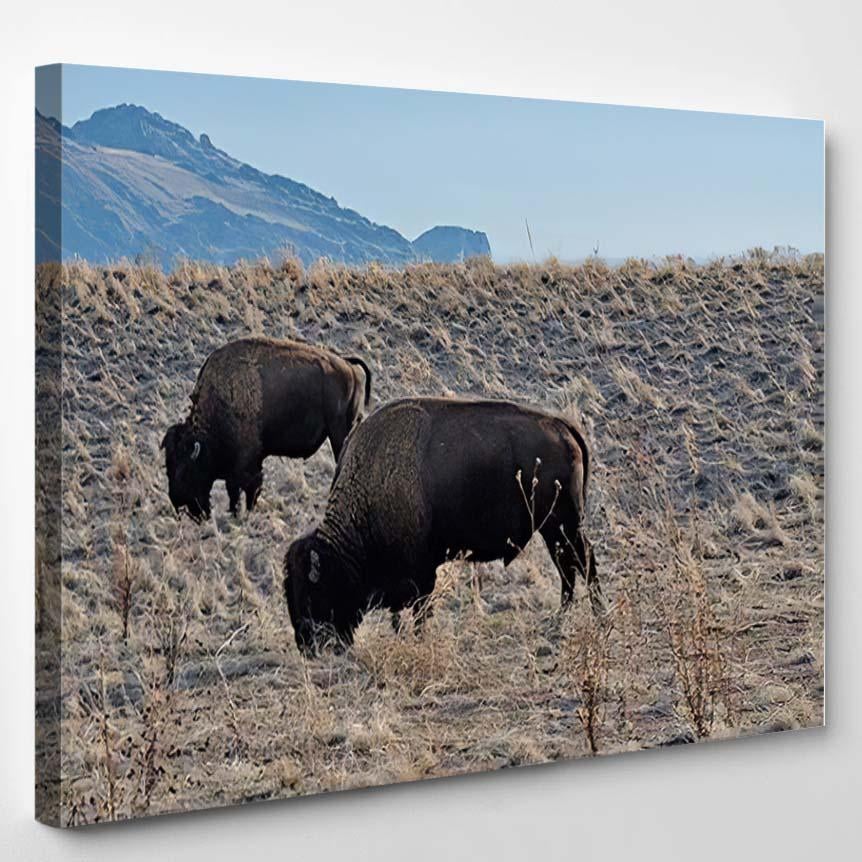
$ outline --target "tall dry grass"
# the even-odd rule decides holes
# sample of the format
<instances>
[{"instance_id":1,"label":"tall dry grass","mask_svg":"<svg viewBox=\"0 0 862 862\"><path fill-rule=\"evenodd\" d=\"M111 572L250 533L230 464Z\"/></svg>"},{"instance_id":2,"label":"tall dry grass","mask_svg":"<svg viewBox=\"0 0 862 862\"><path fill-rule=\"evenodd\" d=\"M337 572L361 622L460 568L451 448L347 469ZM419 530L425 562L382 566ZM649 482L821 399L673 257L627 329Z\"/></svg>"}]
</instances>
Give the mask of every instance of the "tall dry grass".
<instances>
[{"instance_id":1,"label":"tall dry grass","mask_svg":"<svg viewBox=\"0 0 862 862\"><path fill-rule=\"evenodd\" d=\"M823 710L823 258L759 254L700 266L679 257L655 264L634 260L614 269L593 258L585 263L417 265L398 270L263 261L226 268L184 260L170 273L123 263L103 268L83 263L38 271L37 291L51 298L64 327L41 326L38 347L63 363L39 382L44 392L62 387L62 489L59 500L39 499L43 513L60 506L62 566L57 580L50 547L43 542L37 567L42 644L54 618L62 627L59 709L61 822L70 824L421 778L818 724ZM441 569L432 615L420 636L405 624L396 635L386 615L371 613L350 652L306 662L298 656L281 590L280 562L287 543L321 517L334 464L326 447L306 462L268 460L259 508L233 522L219 487L212 521L201 526L173 517L158 445L166 427L184 416L197 371L210 350L235 337L256 333L305 339L365 358L374 370L376 403L405 394L466 394L513 398L578 417L590 440L594 465L586 524L610 608L595 619L581 588L571 612L559 614L559 580L541 541L533 541L509 568L453 560ZM50 717L51 652L39 651L40 715Z\"/></svg>"}]
</instances>

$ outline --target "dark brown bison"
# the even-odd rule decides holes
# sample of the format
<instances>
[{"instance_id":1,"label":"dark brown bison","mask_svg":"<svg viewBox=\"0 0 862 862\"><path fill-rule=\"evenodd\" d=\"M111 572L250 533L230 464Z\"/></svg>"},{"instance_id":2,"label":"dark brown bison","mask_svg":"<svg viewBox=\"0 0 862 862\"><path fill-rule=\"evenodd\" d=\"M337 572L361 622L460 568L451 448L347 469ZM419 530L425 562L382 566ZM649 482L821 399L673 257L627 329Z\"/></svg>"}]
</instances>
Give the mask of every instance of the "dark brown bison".
<instances>
[{"instance_id":1,"label":"dark brown bison","mask_svg":"<svg viewBox=\"0 0 862 862\"><path fill-rule=\"evenodd\" d=\"M592 551L581 530L590 457L584 439L571 422L509 402L414 398L392 402L378 409L352 432L338 465L323 520L315 530L293 542L286 554L284 588L298 648L308 656L327 640L339 647L350 644L365 611L373 607L389 608L394 614L411 605L418 625L427 612L439 564L460 554L473 561L513 560L537 530L543 537L561 577L561 605L570 604L577 572L586 579L595 611L603 605Z\"/></svg>"},{"instance_id":2,"label":"dark brown bison","mask_svg":"<svg viewBox=\"0 0 862 862\"><path fill-rule=\"evenodd\" d=\"M210 515L210 490L217 479L225 479L231 512L236 515L241 493L245 493L247 509L252 510L262 484L262 462L269 455L308 459L328 437L336 461L351 427L359 420L370 399L371 373L362 359L343 358L325 349L301 343L260 338L249 338L232 342L214 351L203 364L191 397L192 407L186 420L169 428L161 444L164 449L170 499L177 511L186 511L196 522Z\"/></svg>"}]
</instances>

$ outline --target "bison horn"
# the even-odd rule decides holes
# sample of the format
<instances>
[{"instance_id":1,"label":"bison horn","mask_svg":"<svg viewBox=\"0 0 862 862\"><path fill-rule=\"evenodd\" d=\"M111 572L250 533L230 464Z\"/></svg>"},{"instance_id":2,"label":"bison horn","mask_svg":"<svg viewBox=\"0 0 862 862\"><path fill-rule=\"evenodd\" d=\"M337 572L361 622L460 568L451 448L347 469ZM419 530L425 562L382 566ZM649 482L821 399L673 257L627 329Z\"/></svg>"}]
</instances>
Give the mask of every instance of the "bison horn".
<instances>
[{"instance_id":1,"label":"bison horn","mask_svg":"<svg viewBox=\"0 0 862 862\"><path fill-rule=\"evenodd\" d=\"M319 555L315 550L311 550L310 555L310 561L311 565L309 573L309 580L313 583L318 583L320 576L320 560Z\"/></svg>"},{"instance_id":2,"label":"bison horn","mask_svg":"<svg viewBox=\"0 0 862 862\"><path fill-rule=\"evenodd\" d=\"M195 441L193 450L191 456L191 460L196 460L199 456L201 448L201 445L199 441Z\"/></svg>"}]
</instances>

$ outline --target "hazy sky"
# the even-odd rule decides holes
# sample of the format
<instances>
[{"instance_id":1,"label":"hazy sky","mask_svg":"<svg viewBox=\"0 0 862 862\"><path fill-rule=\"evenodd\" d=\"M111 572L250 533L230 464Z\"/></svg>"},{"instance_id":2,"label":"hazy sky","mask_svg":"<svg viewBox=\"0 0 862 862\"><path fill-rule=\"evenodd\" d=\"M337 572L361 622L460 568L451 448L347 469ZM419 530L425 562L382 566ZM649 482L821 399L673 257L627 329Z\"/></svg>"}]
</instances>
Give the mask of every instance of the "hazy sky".
<instances>
[{"instance_id":1,"label":"hazy sky","mask_svg":"<svg viewBox=\"0 0 862 862\"><path fill-rule=\"evenodd\" d=\"M392 226L411 239L434 224L455 224L486 231L496 260L531 259L524 219L528 219L537 258L581 259L599 242L599 255L611 258L679 253L699 257L736 253L755 246L791 245L805 252L824 249L823 128L821 122L431 92L66 65L63 77L63 124L70 125L100 108L126 102L142 105L198 134L206 132L218 148L268 173L278 173L303 182L377 222Z\"/></svg>"}]
</instances>

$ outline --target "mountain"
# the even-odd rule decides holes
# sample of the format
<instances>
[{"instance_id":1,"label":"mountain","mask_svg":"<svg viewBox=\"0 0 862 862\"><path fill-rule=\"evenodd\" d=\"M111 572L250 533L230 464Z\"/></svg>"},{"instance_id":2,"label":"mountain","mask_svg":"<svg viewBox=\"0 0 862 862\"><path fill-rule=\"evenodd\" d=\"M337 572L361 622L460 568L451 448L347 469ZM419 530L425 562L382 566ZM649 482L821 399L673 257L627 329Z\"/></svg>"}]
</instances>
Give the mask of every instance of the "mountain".
<instances>
[{"instance_id":1,"label":"mountain","mask_svg":"<svg viewBox=\"0 0 862 862\"><path fill-rule=\"evenodd\" d=\"M218 149L205 133L197 138L183 127L139 106L125 104L95 112L91 117L68 128L36 111L37 213L37 257L38 261L78 256L97 262L125 257L150 256L168 268L177 256L227 263L290 251L307 263L322 257L353 264L377 261L398 266L418 259L459 260L460 250L443 259L443 243L416 246L394 229L375 223L309 187L282 176L266 174ZM483 254L490 254L486 236L459 228L437 228L423 234L420 240L437 230L462 232L466 236L483 238ZM58 201L59 176L62 180L62 196ZM452 248L465 246L451 241Z\"/></svg>"},{"instance_id":2,"label":"mountain","mask_svg":"<svg viewBox=\"0 0 862 862\"><path fill-rule=\"evenodd\" d=\"M420 258L437 262L450 262L477 256L491 256L491 251L487 236L482 232L455 226L437 226L425 232L413 241L413 247Z\"/></svg>"}]
</instances>

